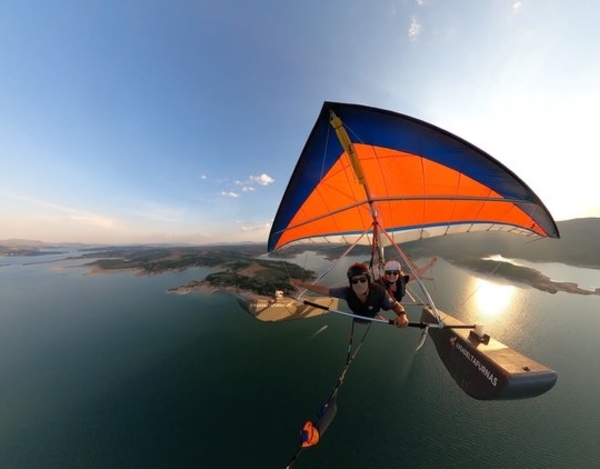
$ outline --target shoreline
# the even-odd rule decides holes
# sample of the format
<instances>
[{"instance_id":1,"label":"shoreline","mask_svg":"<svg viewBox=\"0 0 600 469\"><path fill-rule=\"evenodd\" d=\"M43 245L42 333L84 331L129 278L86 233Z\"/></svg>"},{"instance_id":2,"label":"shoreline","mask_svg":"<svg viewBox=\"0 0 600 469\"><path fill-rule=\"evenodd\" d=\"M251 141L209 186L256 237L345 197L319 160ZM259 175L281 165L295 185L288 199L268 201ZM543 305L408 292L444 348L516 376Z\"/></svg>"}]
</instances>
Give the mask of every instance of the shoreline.
<instances>
[{"instance_id":1,"label":"shoreline","mask_svg":"<svg viewBox=\"0 0 600 469\"><path fill-rule=\"evenodd\" d=\"M169 288L165 291L169 294L182 295L186 295L197 291L204 294L226 293L233 294L237 294L243 292L239 288L231 286L232 287L214 287L204 280L198 281L194 280L186 284L175 287Z\"/></svg>"},{"instance_id":2,"label":"shoreline","mask_svg":"<svg viewBox=\"0 0 600 469\"><path fill-rule=\"evenodd\" d=\"M551 279L538 270L528 267L521 267L529 277L524 278L508 273L503 274L496 272L490 274L489 270L484 271L472 264L454 259L444 259L450 264L468 271L474 275L490 281L507 282L521 288L528 287L552 294L560 292L589 296L594 295L600 296L600 287L593 289L580 288L577 283L568 281L556 281ZM222 293L252 295L260 295L250 290L243 290L236 286L212 286L203 278L202 280L193 280L185 284L167 289L167 293L183 295L198 291L207 294ZM96 275L108 273L128 271L137 276L152 275L158 275L171 270L183 270L181 269L166 269L162 271L148 272L136 267L127 267L111 269L105 269L96 265L80 266L88 269L85 275ZM252 277L258 269L254 267L245 269L245 276ZM224 266L212 266L215 271L227 268ZM502 261L492 261L502 263Z\"/></svg>"}]
</instances>

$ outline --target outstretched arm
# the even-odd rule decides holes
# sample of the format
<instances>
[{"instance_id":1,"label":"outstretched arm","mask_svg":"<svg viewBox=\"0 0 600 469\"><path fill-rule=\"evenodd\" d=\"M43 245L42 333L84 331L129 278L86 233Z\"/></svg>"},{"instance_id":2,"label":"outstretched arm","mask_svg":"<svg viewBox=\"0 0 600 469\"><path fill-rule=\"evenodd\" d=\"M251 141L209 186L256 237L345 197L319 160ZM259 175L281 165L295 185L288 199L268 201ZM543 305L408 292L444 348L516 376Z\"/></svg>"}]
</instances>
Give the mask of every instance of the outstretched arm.
<instances>
[{"instance_id":1,"label":"outstretched arm","mask_svg":"<svg viewBox=\"0 0 600 469\"><path fill-rule=\"evenodd\" d=\"M421 267L419 267L415 269L415 273L421 278L425 272L433 266L437 261L437 257L434 257L430 259L428 263ZM410 280L414 280L413 279L412 271L408 273Z\"/></svg>"}]
</instances>

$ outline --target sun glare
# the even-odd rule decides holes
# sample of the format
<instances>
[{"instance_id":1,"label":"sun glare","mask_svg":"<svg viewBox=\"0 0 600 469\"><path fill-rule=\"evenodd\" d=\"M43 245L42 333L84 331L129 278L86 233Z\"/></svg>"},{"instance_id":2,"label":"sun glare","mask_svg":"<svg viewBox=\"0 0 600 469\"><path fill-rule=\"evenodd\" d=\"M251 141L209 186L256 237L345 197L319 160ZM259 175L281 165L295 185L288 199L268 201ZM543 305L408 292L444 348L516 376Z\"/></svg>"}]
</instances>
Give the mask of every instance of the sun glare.
<instances>
[{"instance_id":1,"label":"sun glare","mask_svg":"<svg viewBox=\"0 0 600 469\"><path fill-rule=\"evenodd\" d=\"M507 312L513 301L515 295L516 287L509 285L504 285L495 283L482 279L475 279L473 298L478 310L482 317L489 318L493 318Z\"/></svg>"}]
</instances>

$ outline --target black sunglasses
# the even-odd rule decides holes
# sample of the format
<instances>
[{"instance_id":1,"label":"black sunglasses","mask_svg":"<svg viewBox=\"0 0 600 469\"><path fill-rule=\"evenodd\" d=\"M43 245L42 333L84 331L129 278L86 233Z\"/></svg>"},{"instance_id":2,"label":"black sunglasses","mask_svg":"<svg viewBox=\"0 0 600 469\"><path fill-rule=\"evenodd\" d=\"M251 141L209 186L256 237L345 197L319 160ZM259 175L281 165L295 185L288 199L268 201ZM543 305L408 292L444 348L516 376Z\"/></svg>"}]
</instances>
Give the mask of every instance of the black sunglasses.
<instances>
[{"instance_id":1,"label":"black sunglasses","mask_svg":"<svg viewBox=\"0 0 600 469\"><path fill-rule=\"evenodd\" d=\"M361 277L357 278L353 278L350 280L352 284L364 283L367 282L367 278L365 277Z\"/></svg>"},{"instance_id":2,"label":"black sunglasses","mask_svg":"<svg viewBox=\"0 0 600 469\"><path fill-rule=\"evenodd\" d=\"M399 275L399 271L395 270L389 270L385 272L387 275Z\"/></svg>"}]
</instances>

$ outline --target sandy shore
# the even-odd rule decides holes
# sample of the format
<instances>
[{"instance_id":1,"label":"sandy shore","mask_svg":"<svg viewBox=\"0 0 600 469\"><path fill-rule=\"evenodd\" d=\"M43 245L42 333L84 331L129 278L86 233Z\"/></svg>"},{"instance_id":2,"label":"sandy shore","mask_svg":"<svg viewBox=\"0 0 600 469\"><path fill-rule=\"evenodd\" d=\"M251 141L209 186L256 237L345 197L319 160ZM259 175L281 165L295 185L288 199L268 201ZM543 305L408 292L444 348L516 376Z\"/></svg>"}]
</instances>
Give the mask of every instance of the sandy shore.
<instances>
[{"instance_id":1,"label":"sandy shore","mask_svg":"<svg viewBox=\"0 0 600 469\"><path fill-rule=\"evenodd\" d=\"M166 291L168 293L184 295L197 291L204 294L225 293L237 294L240 290L235 287L217 287L211 286L208 282L204 281L192 281L187 284L176 287L170 288Z\"/></svg>"}]
</instances>

